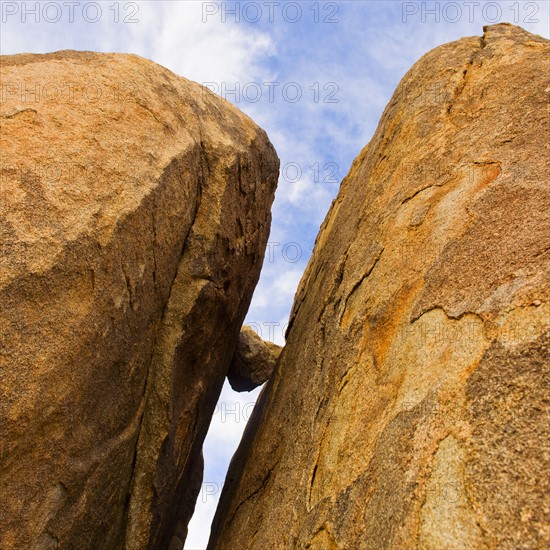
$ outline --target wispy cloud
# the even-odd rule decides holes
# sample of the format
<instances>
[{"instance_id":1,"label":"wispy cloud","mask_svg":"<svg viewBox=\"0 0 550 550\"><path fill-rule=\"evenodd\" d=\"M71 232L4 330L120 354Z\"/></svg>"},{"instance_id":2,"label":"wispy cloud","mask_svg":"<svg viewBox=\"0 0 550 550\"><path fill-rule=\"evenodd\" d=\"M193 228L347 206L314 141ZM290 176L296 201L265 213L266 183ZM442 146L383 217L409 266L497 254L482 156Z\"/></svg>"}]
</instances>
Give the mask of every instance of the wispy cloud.
<instances>
[{"instance_id":1,"label":"wispy cloud","mask_svg":"<svg viewBox=\"0 0 550 550\"><path fill-rule=\"evenodd\" d=\"M1 41L2 54L27 52L40 53L69 49L132 53L151 59L177 73L197 82L233 82L245 79L261 79L266 73L266 59L274 53L274 44L268 33L257 29L246 28L230 22L223 23L219 18L205 19L203 2L193 1L162 1L117 2L81 2L69 11L68 3L52 2L49 11L39 7L38 14L33 13L35 2L3 2L2 14L3 18ZM6 9L5 4L11 4L14 8Z\"/></svg>"}]
</instances>

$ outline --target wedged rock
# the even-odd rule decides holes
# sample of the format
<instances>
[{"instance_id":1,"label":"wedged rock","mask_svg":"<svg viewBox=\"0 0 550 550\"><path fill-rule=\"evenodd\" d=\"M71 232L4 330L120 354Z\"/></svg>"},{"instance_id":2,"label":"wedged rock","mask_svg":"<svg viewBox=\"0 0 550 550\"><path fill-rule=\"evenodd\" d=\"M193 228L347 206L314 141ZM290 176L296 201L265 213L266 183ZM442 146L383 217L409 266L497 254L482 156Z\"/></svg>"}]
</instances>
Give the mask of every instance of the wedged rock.
<instances>
[{"instance_id":1,"label":"wedged rock","mask_svg":"<svg viewBox=\"0 0 550 550\"><path fill-rule=\"evenodd\" d=\"M56 548L101 549L164 549L181 543L199 489L202 469L201 448L260 270L270 225L270 210L278 175L278 159L264 132L225 100L149 61L132 55L66 51L43 55L2 56L1 149L2 213L2 270L0 284L2 339L0 419L1 452L0 547L4 549Z\"/></svg>"},{"instance_id":2,"label":"wedged rock","mask_svg":"<svg viewBox=\"0 0 550 550\"><path fill-rule=\"evenodd\" d=\"M486 28L482 38L466 38L431 50L407 73L386 109L372 141L356 159L320 231L312 257L296 296L286 345L254 411L226 479L209 546L218 550L239 548L384 549L452 550L549 547L549 468L548 375L550 207L548 139L549 41L504 23Z\"/></svg>"},{"instance_id":3,"label":"wedged rock","mask_svg":"<svg viewBox=\"0 0 550 550\"><path fill-rule=\"evenodd\" d=\"M240 392L246 391L250 391L266 382L271 375L275 366L277 359L280 354L282 347L274 343L264 340L250 327L246 325L242 327L235 352L228 371L228 380L233 390Z\"/></svg>"}]
</instances>

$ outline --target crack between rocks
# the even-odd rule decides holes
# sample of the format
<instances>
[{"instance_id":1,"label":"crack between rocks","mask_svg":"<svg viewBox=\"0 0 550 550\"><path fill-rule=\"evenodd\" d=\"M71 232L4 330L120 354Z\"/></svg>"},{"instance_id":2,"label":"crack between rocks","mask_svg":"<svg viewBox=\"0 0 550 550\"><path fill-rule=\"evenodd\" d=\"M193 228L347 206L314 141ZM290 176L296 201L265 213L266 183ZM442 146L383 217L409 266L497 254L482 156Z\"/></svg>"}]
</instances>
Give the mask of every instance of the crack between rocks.
<instances>
[{"instance_id":1,"label":"crack between rocks","mask_svg":"<svg viewBox=\"0 0 550 550\"><path fill-rule=\"evenodd\" d=\"M248 544L247 545L247 550L250 550L259 532L259 528L257 528L251 538Z\"/></svg>"},{"instance_id":2,"label":"crack between rocks","mask_svg":"<svg viewBox=\"0 0 550 550\"><path fill-rule=\"evenodd\" d=\"M321 443L318 448L315 460L314 467L310 476L308 487L306 508L308 512L313 508L312 501L313 489L318 469L318 465L321 451L322 443L323 442L325 433L328 427L328 421L323 431L321 439Z\"/></svg>"},{"instance_id":3,"label":"crack between rocks","mask_svg":"<svg viewBox=\"0 0 550 550\"><path fill-rule=\"evenodd\" d=\"M310 541L311 540L312 540L319 534L324 532L329 536L331 540L330 542L334 545L330 550L332 550L332 548L338 548L337 542L333 534L329 528L328 527L326 523L322 525L316 530L316 531L312 533ZM330 549L325 549L328 550Z\"/></svg>"},{"instance_id":4,"label":"crack between rocks","mask_svg":"<svg viewBox=\"0 0 550 550\"><path fill-rule=\"evenodd\" d=\"M537 258L544 255L549 251L550 251L550 246L544 248L540 251L536 253L533 257L533 258Z\"/></svg>"},{"instance_id":5,"label":"crack between rocks","mask_svg":"<svg viewBox=\"0 0 550 550\"><path fill-rule=\"evenodd\" d=\"M482 51L487 45L486 35L487 29L488 27L486 26L482 29L484 30L483 34L480 38L480 51Z\"/></svg>"},{"instance_id":6,"label":"crack between rocks","mask_svg":"<svg viewBox=\"0 0 550 550\"><path fill-rule=\"evenodd\" d=\"M321 451L330 422L331 420L332 414L331 412L325 424L320 438L313 469L310 479L308 488L306 508L308 512L312 509L312 502L311 504L314 483L316 478ZM339 398L343 390L349 382L349 375L355 366L351 366L346 371L340 380L340 384L338 389L337 398ZM314 422L315 422L322 407L327 401L324 394L323 398L316 412ZM383 248L380 254L382 254Z\"/></svg>"},{"instance_id":7,"label":"crack between rocks","mask_svg":"<svg viewBox=\"0 0 550 550\"><path fill-rule=\"evenodd\" d=\"M151 357L149 361L142 394L141 399L139 424L138 422L136 442L134 450L134 459L127 494L125 516L127 517L129 512L135 484L137 460L138 456L140 439L142 438L142 430L148 396L151 390L152 364L158 344L158 336L161 328L166 320L166 312L171 299L174 283L177 277L179 268L185 255L188 245L188 241L192 232L201 205L202 193L202 187L205 182L205 163L210 168L204 148L202 138L202 127L199 115L197 114L194 104L193 106L198 124L200 141L199 142L200 170L200 176L196 190L197 194L191 221L187 232L182 241L182 245L174 275L170 284L168 296L163 308L151 352ZM153 226L153 254L154 268L153 279L156 287L156 280L157 262L155 250L157 241L156 218L156 199L154 204L152 220ZM124 538L125 540L129 523L126 519L125 524L125 529ZM171 162L164 169L164 173L170 168Z\"/></svg>"},{"instance_id":8,"label":"crack between rocks","mask_svg":"<svg viewBox=\"0 0 550 550\"><path fill-rule=\"evenodd\" d=\"M36 109L29 107L18 110L15 111L15 112L3 115L0 115L0 118L9 119L13 118L18 115L25 112L34 112L36 115L38 112Z\"/></svg>"},{"instance_id":9,"label":"crack between rocks","mask_svg":"<svg viewBox=\"0 0 550 550\"><path fill-rule=\"evenodd\" d=\"M429 189L433 187L440 187L443 185L436 184L434 183L420 189L416 191L411 195L403 200L402 199L401 205L405 204L415 198L416 196L424 191Z\"/></svg>"},{"instance_id":10,"label":"crack between rocks","mask_svg":"<svg viewBox=\"0 0 550 550\"><path fill-rule=\"evenodd\" d=\"M161 327L165 321L167 308L172 294L171 293L179 268L187 247L187 242L197 215L200 203L200 193L195 204L195 210L192 217L192 221L186 234L183 240L183 244L176 269L170 285L170 292L163 308L158 327L151 350L151 356L149 361L140 403L140 414L134 451L134 457L126 501L126 506L125 515L127 516L129 512L135 482L137 458L140 440L142 437L142 429L148 395L151 390L152 364L157 346L157 340ZM156 245L156 226L154 230L154 239L153 251ZM126 530L129 522L125 521ZM156 257L155 259L155 273L156 271ZM156 225L156 218L154 218L154 224ZM156 274L153 279L156 281Z\"/></svg>"},{"instance_id":11,"label":"crack between rocks","mask_svg":"<svg viewBox=\"0 0 550 550\"><path fill-rule=\"evenodd\" d=\"M125 282L128 295L128 301L131 309L133 310L135 307L135 294L132 288L132 284L131 279L127 272L123 263L121 261L121 270L123 274Z\"/></svg>"},{"instance_id":12,"label":"crack between rocks","mask_svg":"<svg viewBox=\"0 0 550 550\"><path fill-rule=\"evenodd\" d=\"M149 108L145 102L140 99L136 97L135 98L136 104L143 108L146 112L147 112L160 124L164 126L163 122L159 119L157 115Z\"/></svg>"},{"instance_id":13,"label":"crack between rocks","mask_svg":"<svg viewBox=\"0 0 550 550\"><path fill-rule=\"evenodd\" d=\"M320 323L323 316L328 306L333 303L336 297L336 293L339 288L344 276L345 265L349 256L347 250L342 261L339 263L338 268L333 281L329 290L327 298L324 302L320 312L317 318L317 322Z\"/></svg>"},{"instance_id":14,"label":"crack between rocks","mask_svg":"<svg viewBox=\"0 0 550 550\"><path fill-rule=\"evenodd\" d=\"M481 51L483 51L487 44L486 39L486 32L480 37L480 42L479 47L474 50L465 66L465 68L463 71L463 77L461 82L456 87L450 100L449 106L447 108L447 113L450 114L456 102L461 95L464 90L466 86L470 76L473 69L474 62L479 55Z\"/></svg>"},{"instance_id":15,"label":"crack between rocks","mask_svg":"<svg viewBox=\"0 0 550 550\"><path fill-rule=\"evenodd\" d=\"M472 311L464 311L459 314L454 316L448 313L444 307L439 305L434 305L424 310L415 316L411 317L410 323L411 325L418 321L421 317L432 311L438 310L442 311L449 320L453 320L457 321L461 319L467 315L472 315L478 318L484 325L483 319L476 313Z\"/></svg>"},{"instance_id":16,"label":"crack between rocks","mask_svg":"<svg viewBox=\"0 0 550 550\"><path fill-rule=\"evenodd\" d=\"M308 512L313 508L311 503L314 483L317 474L319 459L325 438L334 410L334 408L329 415L323 428L317 449L313 470L310 476L310 479L307 494L306 508ZM354 367L349 367L341 379L340 386L338 390L338 398L347 383L347 376ZM323 393L323 398L316 412L314 422L316 421L323 404L327 403L328 401Z\"/></svg>"},{"instance_id":17,"label":"crack between rocks","mask_svg":"<svg viewBox=\"0 0 550 550\"><path fill-rule=\"evenodd\" d=\"M156 225L157 223L156 219L157 201L155 196L153 203L153 210L151 218L152 225L153 243L153 271L152 275L153 281L153 286L156 291L157 283L157 259L156 250L157 236Z\"/></svg>"},{"instance_id":18,"label":"crack between rocks","mask_svg":"<svg viewBox=\"0 0 550 550\"><path fill-rule=\"evenodd\" d=\"M347 308L348 301L351 297L362 284L371 274L377 265L385 249L386 248L382 247L376 256L372 265L367 271L354 285L351 290L346 297L344 301L344 306L341 314L339 320L340 325Z\"/></svg>"},{"instance_id":19,"label":"crack between rocks","mask_svg":"<svg viewBox=\"0 0 550 550\"><path fill-rule=\"evenodd\" d=\"M186 452L184 461L180 463L186 465L186 466L183 470L178 477L178 483L187 472L187 467L192 463L188 463L189 458L193 449L193 442L195 438L198 431L198 427L199 411L197 410L195 411L190 411L193 420L192 423L192 436Z\"/></svg>"},{"instance_id":20,"label":"crack between rocks","mask_svg":"<svg viewBox=\"0 0 550 550\"><path fill-rule=\"evenodd\" d=\"M232 515L227 517L226 525L230 525L236 517L239 510L244 504L250 500L264 488L267 484L274 470L280 461L278 459L273 466L269 469L267 473L264 477L259 487L240 501Z\"/></svg>"}]
</instances>

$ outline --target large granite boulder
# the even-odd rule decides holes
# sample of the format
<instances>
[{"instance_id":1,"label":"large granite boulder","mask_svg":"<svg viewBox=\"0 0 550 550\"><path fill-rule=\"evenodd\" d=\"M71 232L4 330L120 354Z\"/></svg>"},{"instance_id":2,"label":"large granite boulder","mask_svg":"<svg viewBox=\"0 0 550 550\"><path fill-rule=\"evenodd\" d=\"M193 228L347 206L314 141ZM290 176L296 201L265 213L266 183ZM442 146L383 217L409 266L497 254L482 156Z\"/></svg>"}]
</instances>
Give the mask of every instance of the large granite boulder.
<instances>
[{"instance_id":1,"label":"large granite boulder","mask_svg":"<svg viewBox=\"0 0 550 550\"><path fill-rule=\"evenodd\" d=\"M270 225L270 210L278 175L278 159L264 132L242 113L204 88L138 56L67 51L43 55L2 56L1 147L1 219L2 265L0 292L2 334L0 422L1 452L0 547L4 549L161 549L181 547L201 479L201 448L261 267Z\"/></svg>"},{"instance_id":2,"label":"large granite boulder","mask_svg":"<svg viewBox=\"0 0 550 550\"><path fill-rule=\"evenodd\" d=\"M548 368L550 211L548 138L549 134L549 41L503 23L486 28L482 37L466 38L431 50L407 73L387 107L373 139L355 161L321 229L316 246L296 296L287 341L274 372L255 409L228 474L213 527L210 549L287 549L445 550L547 548L550 543L548 495L550 491L549 376Z\"/></svg>"}]
</instances>

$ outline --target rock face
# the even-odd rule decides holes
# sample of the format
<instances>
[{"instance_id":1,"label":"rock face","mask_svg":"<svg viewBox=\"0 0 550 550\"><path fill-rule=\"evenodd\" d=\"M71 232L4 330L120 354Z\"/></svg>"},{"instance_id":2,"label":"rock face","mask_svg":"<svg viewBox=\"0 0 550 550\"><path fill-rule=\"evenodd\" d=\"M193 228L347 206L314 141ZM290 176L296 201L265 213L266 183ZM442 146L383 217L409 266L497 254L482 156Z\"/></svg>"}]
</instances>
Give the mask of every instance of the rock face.
<instances>
[{"instance_id":1,"label":"rock face","mask_svg":"<svg viewBox=\"0 0 550 550\"><path fill-rule=\"evenodd\" d=\"M482 38L466 38L428 52L406 75L386 109L374 137L354 163L322 227L295 300L287 342L275 370L256 407L229 472L213 527L210 548L417 549L427 550L521 548L547 548L549 541L548 325L549 315L549 188L548 41L509 24L487 27Z\"/></svg>"},{"instance_id":2,"label":"rock face","mask_svg":"<svg viewBox=\"0 0 550 550\"><path fill-rule=\"evenodd\" d=\"M2 56L1 149L2 207L2 351L0 417L1 456L0 547L4 549L164 549L181 547L201 479L201 448L261 267L270 224L270 210L278 175L278 159L264 132L231 105L202 88L149 61L135 56L66 51L53 54Z\"/></svg>"},{"instance_id":3,"label":"rock face","mask_svg":"<svg viewBox=\"0 0 550 550\"><path fill-rule=\"evenodd\" d=\"M227 376L231 386L236 391L250 391L266 382L270 377L282 348L276 344L264 340L250 327L245 325L241 330L234 356L231 362Z\"/></svg>"}]
</instances>

